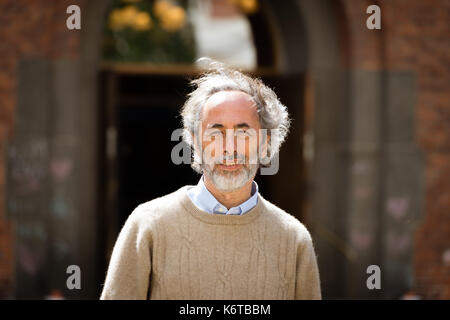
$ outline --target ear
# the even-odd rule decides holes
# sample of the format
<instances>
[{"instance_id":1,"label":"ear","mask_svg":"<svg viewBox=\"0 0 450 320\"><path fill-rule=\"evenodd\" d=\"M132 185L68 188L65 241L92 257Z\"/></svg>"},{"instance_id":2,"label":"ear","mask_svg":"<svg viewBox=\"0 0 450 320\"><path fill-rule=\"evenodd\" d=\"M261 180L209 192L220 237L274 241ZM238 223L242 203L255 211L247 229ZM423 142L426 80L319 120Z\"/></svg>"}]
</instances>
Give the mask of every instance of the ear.
<instances>
[{"instance_id":1,"label":"ear","mask_svg":"<svg viewBox=\"0 0 450 320\"><path fill-rule=\"evenodd\" d=\"M271 136L269 132L268 134L263 136L263 140L260 145L261 150L260 151L260 157L263 158L271 156L268 154L269 152L268 148L271 140Z\"/></svg>"},{"instance_id":2,"label":"ear","mask_svg":"<svg viewBox=\"0 0 450 320\"><path fill-rule=\"evenodd\" d=\"M269 165L271 161L270 157L269 144L271 140L271 138L270 133L268 133L263 135L262 140L259 147L260 148L259 153L259 159L260 167L265 167Z\"/></svg>"}]
</instances>

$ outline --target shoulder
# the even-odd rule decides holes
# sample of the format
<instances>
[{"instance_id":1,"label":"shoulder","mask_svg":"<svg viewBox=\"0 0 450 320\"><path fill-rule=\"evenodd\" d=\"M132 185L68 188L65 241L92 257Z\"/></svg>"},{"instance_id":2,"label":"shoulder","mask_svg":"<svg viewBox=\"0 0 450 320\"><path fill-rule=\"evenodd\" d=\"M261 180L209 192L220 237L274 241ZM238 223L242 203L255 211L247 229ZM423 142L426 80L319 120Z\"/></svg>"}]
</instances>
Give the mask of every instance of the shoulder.
<instances>
[{"instance_id":1,"label":"shoulder","mask_svg":"<svg viewBox=\"0 0 450 320\"><path fill-rule=\"evenodd\" d=\"M297 219L297 218L276 205L265 199L261 197L262 200L266 209L266 217L269 223L281 229L280 232L287 232L295 236L298 242L312 242L310 233L304 224Z\"/></svg>"},{"instance_id":2,"label":"shoulder","mask_svg":"<svg viewBox=\"0 0 450 320\"><path fill-rule=\"evenodd\" d=\"M181 203L182 197L185 195L187 186L184 186L171 193L154 199L141 204L137 206L129 216L129 220L130 220L139 225L147 224L158 221L163 218L168 218L179 210Z\"/></svg>"}]
</instances>

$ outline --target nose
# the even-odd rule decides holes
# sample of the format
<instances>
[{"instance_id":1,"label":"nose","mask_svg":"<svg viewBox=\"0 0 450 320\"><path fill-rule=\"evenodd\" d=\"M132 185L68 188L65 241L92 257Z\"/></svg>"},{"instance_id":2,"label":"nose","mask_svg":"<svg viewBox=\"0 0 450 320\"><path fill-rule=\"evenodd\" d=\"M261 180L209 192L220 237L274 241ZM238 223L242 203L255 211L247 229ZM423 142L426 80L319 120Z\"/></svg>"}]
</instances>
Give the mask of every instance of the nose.
<instances>
[{"instance_id":1,"label":"nose","mask_svg":"<svg viewBox=\"0 0 450 320\"><path fill-rule=\"evenodd\" d=\"M224 155L230 157L234 157L236 153L236 141L233 129L227 129L226 131L226 135L224 141L224 146L223 151L224 149Z\"/></svg>"}]
</instances>

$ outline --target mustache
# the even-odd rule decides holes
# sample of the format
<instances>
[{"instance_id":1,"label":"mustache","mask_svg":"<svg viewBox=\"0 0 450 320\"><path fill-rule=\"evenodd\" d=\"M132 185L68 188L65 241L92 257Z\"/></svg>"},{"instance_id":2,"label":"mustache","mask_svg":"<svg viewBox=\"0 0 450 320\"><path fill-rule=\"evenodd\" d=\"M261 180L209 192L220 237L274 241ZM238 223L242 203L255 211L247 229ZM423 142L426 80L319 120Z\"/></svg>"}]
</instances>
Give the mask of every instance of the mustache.
<instances>
[{"instance_id":1,"label":"mustache","mask_svg":"<svg viewBox=\"0 0 450 320\"><path fill-rule=\"evenodd\" d=\"M241 155L237 154L235 155L229 155L218 157L215 158L214 161L215 164L221 164L225 162L230 162L245 163L246 159L245 155Z\"/></svg>"}]
</instances>

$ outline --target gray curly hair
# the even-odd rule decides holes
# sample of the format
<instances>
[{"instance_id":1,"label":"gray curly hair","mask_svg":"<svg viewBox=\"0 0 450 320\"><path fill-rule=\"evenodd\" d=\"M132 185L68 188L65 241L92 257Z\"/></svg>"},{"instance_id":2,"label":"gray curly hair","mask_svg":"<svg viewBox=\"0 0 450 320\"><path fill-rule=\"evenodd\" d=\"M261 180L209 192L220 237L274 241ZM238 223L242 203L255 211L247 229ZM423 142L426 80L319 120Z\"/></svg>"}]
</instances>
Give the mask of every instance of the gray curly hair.
<instances>
[{"instance_id":1,"label":"gray curly hair","mask_svg":"<svg viewBox=\"0 0 450 320\"><path fill-rule=\"evenodd\" d=\"M197 61L204 67L205 71L196 79L192 80L190 84L197 88L190 93L181 111L183 126L183 139L190 147L194 151L193 160L191 164L192 168L199 173L202 172L200 162L195 155L195 145L193 139L197 134L199 121L201 121L202 109L209 98L215 93L222 91L241 91L247 94L252 98L256 105L260 123L262 129L267 129L270 140L267 151L270 161L278 153L281 145L285 141L290 125L290 121L287 107L280 102L274 91L267 86L259 79L248 76L237 70L227 67L223 63L207 58L202 58Z\"/></svg>"}]
</instances>

